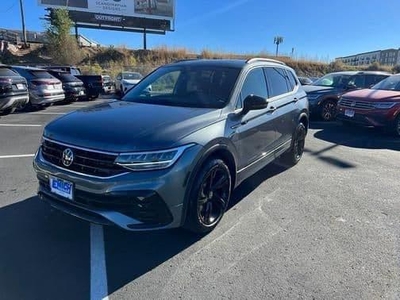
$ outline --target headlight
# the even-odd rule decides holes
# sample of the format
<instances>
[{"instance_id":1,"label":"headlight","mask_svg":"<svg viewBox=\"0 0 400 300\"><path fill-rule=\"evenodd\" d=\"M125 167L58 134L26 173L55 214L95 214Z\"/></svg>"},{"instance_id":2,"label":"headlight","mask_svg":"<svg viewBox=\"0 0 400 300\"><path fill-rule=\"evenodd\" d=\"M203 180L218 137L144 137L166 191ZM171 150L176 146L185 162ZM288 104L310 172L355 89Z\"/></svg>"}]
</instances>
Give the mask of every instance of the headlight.
<instances>
[{"instance_id":1,"label":"headlight","mask_svg":"<svg viewBox=\"0 0 400 300\"><path fill-rule=\"evenodd\" d=\"M193 146L194 144L187 145L176 148L159 151L138 152L134 153L124 153L119 155L115 161L116 164L122 166L126 168L134 171L155 170L164 169L168 168L174 164L179 158L185 150Z\"/></svg>"},{"instance_id":2,"label":"headlight","mask_svg":"<svg viewBox=\"0 0 400 300\"><path fill-rule=\"evenodd\" d=\"M374 103L373 106L374 108L379 109L389 109L393 107L398 103L396 102L380 102L378 103Z\"/></svg>"}]
</instances>

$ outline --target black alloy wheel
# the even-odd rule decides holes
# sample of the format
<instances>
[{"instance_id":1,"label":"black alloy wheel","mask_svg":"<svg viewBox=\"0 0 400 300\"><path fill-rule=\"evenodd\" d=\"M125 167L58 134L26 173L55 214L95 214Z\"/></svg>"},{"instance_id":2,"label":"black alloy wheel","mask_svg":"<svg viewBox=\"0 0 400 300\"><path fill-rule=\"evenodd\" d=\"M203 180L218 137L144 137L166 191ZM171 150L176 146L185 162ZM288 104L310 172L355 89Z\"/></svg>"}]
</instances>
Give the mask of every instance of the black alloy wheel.
<instances>
[{"instance_id":1,"label":"black alloy wheel","mask_svg":"<svg viewBox=\"0 0 400 300\"><path fill-rule=\"evenodd\" d=\"M337 105L335 101L333 100L327 100L322 103L321 116L324 121L331 121L335 119L336 117L336 113Z\"/></svg>"},{"instance_id":2,"label":"black alloy wheel","mask_svg":"<svg viewBox=\"0 0 400 300\"><path fill-rule=\"evenodd\" d=\"M301 159L303 155L305 146L305 137L306 139L307 130L304 124L303 123L299 123L293 135L292 140L292 145L289 151L282 155L283 162L290 166L296 165Z\"/></svg>"},{"instance_id":3,"label":"black alloy wheel","mask_svg":"<svg viewBox=\"0 0 400 300\"><path fill-rule=\"evenodd\" d=\"M229 202L232 187L230 171L227 165L220 159L214 159L207 161L196 177L190 196L190 206L184 227L196 233L207 233L214 229L222 218L225 212Z\"/></svg>"},{"instance_id":4,"label":"black alloy wheel","mask_svg":"<svg viewBox=\"0 0 400 300\"><path fill-rule=\"evenodd\" d=\"M16 109L16 107L12 107L10 108L5 109L2 111L0 111L0 115L6 116L4 115L12 114Z\"/></svg>"},{"instance_id":5,"label":"black alloy wheel","mask_svg":"<svg viewBox=\"0 0 400 300\"><path fill-rule=\"evenodd\" d=\"M400 137L400 114L396 119L394 123L394 134L398 137Z\"/></svg>"}]
</instances>

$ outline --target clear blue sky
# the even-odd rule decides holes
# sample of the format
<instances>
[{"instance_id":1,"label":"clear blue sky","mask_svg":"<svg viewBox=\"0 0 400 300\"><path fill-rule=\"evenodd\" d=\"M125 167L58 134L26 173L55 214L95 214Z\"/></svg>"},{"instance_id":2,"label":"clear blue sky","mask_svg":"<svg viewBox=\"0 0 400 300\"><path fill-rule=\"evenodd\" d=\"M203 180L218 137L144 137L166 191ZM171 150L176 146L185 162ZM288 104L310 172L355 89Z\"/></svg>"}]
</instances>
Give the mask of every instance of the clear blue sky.
<instances>
[{"instance_id":1,"label":"clear blue sky","mask_svg":"<svg viewBox=\"0 0 400 300\"><path fill-rule=\"evenodd\" d=\"M184 47L194 52L199 52L203 49L226 52L243 53L275 52L274 36L279 35L284 37L284 42L280 46L280 52L288 54L295 48L295 56L313 59L332 60L336 57L380 49L400 47L399 23L400 9L400 0L334 0L330 1L304 0L199 0L176 0L176 9L175 32L169 32L165 35L148 35L148 49L165 45L171 47ZM97 30L79 30L82 34L104 45L125 45L132 48L142 48L142 34ZM21 29L19 0L2 0L2 8L0 12L0 28ZM27 30L43 31L45 22L39 19L45 15L44 7L38 6L37 0L24 0Z\"/></svg>"}]
</instances>

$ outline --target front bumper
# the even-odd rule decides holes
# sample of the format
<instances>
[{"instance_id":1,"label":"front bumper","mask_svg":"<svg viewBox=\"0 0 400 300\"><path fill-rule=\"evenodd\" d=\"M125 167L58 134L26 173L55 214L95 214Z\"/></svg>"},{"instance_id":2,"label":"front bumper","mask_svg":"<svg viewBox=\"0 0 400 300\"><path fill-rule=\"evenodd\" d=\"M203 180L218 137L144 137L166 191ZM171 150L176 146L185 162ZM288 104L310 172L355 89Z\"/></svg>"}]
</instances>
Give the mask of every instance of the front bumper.
<instances>
[{"instance_id":1,"label":"front bumper","mask_svg":"<svg viewBox=\"0 0 400 300\"><path fill-rule=\"evenodd\" d=\"M39 149L34 159L33 165L39 181L38 196L57 209L90 222L108 225L115 225L126 230L135 231L175 228L182 225L184 209L184 204L187 187L188 177L191 173L202 149L202 146L195 146L186 150L174 166L169 169L156 171L134 172L129 171L125 173L107 178L103 178L85 175L63 169L45 161ZM51 192L49 183L51 177L56 177L73 183L73 201Z\"/></svg>"},{"instance_id":2,"label":"front bumper","mask_svg":"<svg viewBox=\"0 0 400 300\"><path fill-rule=\"evenodd\" d=\"M392 125L396 116L396 110L381 110L376 109L372 110L367 110L353 109L346 107L339 106L337 112L337 118L338 120L356 124L364 126L385 127ZM345 111L348 110L354 110L354 116L352 117L346 116Z\"/></svg>"},{"instance_id":3,"label":"front bumper","mask_svg":"<svg viewBox=\"0 0 400 300\"><path fill-rule=\"evenodd\" d=\"M25 105L29 101L29 97L28 94L24 94L26 95L16 95L5 97L0 98L0 110L4 110L10 108L21 106Z\"/></svg>"}]
</instances>

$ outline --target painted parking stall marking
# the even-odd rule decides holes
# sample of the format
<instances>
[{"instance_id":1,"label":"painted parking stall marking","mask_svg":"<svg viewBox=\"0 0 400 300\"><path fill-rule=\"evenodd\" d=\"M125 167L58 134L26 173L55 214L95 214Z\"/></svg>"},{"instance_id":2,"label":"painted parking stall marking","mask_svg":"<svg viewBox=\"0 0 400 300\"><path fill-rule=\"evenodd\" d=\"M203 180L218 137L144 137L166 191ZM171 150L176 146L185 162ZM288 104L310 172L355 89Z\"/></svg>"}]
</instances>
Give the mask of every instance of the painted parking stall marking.
<instances>
[{"instance_id":1,"label":"painted parking stall marking","mask_svg":"<svg viewBox=\"0 0 400 300\"><path fill-rule=\"evenodd\" d=\"M18 124L4 123L0 123L0 127L41 127L44 125L36 124Z\"/></svg>"},{"instance_id":2,"label":"painted parking stall marking","mask_svg":"<svg viewBox=\"0 0 400 300\"><path fill-rule=\"evenodd\" d=\"M90 289L90 300L108 300L108 288L106 268L105 254L104 239L103 226L95 224L90 224Z\"/></svg>"},{"instance_id":3,"label":"painted parking stall marking","mask_svg":"<svg viewBox=\"0 0 400 300\"><path fill-rule=\"evenodd\" d=\"M17 158L28 158L33 157L36 155L34 154L24 154L20 155L6 155L0 156L0 159L4 159Z\"/></svg>"}]
</instances>

